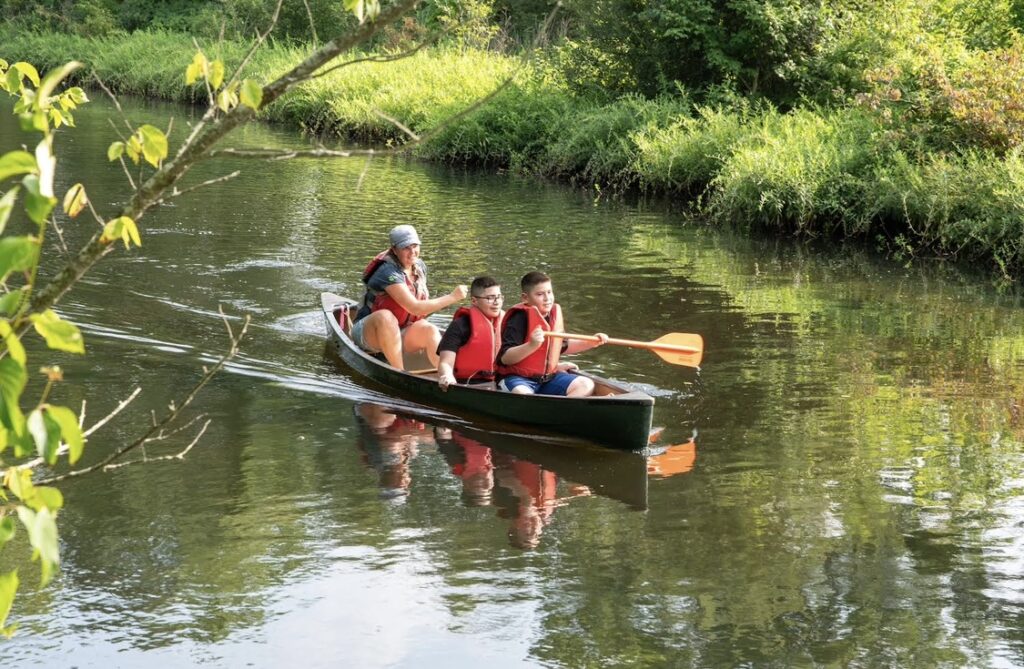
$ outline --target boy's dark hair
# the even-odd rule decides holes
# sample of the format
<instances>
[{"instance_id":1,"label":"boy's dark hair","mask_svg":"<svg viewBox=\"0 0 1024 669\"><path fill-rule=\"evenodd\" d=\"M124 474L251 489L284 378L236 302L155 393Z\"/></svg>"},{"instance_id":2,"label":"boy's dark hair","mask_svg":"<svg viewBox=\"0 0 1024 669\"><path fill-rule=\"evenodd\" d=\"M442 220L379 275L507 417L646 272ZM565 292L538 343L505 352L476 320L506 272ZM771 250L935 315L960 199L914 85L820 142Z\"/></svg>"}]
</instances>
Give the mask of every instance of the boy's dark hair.
<instances>
[{"instance_id":1,"label":"boy's dark hair","mask_svg":"<svg viewBox=\"0 0 1024 669\"><path fill-rule=\"evenodd\" d=\"M488 288L501 285L497 280L490 276L485 275L474 278L470 286L470 294L479 297L479 294L484 290Z\"/></svg>"},{"instance_id":2,"label":"boy's dark hair","mask_svg":"<svg viewBox=\"0 0 1024 669\"><path fill-rule=\"evenodd\" d=\"M539 271L531 271L522 277L520 283L521 289L523 293L529 293L533 288L539 284L552 281L549 276L543 272Z\"/></svg>"}]
</instances>

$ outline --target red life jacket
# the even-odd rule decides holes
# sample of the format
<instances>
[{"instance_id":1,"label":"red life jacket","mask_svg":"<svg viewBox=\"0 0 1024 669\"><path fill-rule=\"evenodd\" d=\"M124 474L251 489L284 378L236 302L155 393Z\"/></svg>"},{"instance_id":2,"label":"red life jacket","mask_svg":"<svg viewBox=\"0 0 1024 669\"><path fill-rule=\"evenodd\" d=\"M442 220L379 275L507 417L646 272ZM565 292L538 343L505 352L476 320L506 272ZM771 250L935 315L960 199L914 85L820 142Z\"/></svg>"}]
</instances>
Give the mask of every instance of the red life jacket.
<instances>
[{"instance_id":1,"label":"red life jacket","mask_svg":"<svg viewBox=\"0 0 1024 669\"><path fill-rule=\"evenodd\" d=\"M497 372L503 376L516 375L534 379L546 376L553 373L557 367L561 351L561 339L546 338L541 346L527 357L512 366L498 363ZM557 303L553 305L549 316L551 324L542 316L537 308L523 302L508 309L502 321L502 333L511 314L517 311L524 311L527 315L527 326L523 343L529 341L531 332L539 326L545 331L564 331L560 308Z\"/></svg>"},{"instance_id":2,"label":"red life jacket","mask_svg":"<svg viewBox=\"0 0 1024 669\"><path fill-rule=\"evenodd\" d=\"M389 250L385 250L373 258L364 270L362 279L365 285L381 265L386 264L393 265L397 270L402 272L406 285L417 300L427 300L429 296L424 282L415 282L395 261ZM403 328L410 324L423 318L412 314L405 309L385 291L376 294L367 287L367 294L363 302L369 302L371 313L384 309L391 311L398 321L399 327Z\"/></svg>"},{"instance_id":3,"label":"red life jacket","mask_svg":"<svg viewBox=\"0 0 1024 669\"><path fill-rule=\"evenodd\" d=\"M500 345L500 338L498 328L500 317L492 319L476 308L460 307L452 318L458 318L464 315L469 316L470 336L467 342L457 351L453 370L455 378L461 383L472 380L483 381L494 380L495 370L495 361Z\"/></svg>"}]
</instances>

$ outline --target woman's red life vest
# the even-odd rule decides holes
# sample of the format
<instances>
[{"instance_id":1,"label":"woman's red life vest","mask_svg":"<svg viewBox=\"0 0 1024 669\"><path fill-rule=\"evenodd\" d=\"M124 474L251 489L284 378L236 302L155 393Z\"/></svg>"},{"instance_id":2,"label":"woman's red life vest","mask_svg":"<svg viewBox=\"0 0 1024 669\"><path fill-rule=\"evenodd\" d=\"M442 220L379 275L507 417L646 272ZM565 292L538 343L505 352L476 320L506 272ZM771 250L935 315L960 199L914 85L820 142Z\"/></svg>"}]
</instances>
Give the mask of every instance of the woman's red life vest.
<instances>
[{"instance_id":1,"label":"woman's red life vest","mask_svg":"<svg viewBox=\"0 0 1024 669\"><path fill-rule=\"evenodd\" d=\"M403 273L406 285L417 300L427 300L429 296L424 281L414 281L398 264L389 250L385 250L373 258L364 270L363 275L363 283L367 284L372 276L382 264L390 264ZM410 324L423 318L410 313L385 291L373 294L373 298L370 304L371 313L385 309L391 311L398 321L399 327L403 328ZM367 287L367 301L369 301L371 290Z\"/></svg>"},{"instance_id":2,"label":"woman's red life vest","mask_svg":"<svg viewBox=\"0 0 1024 669\"><path fill-rule=\"evenodd\" d=\"M541 346L527 357L513 365L504 365L498 362L497 371L503 376L516 375L534 379L550 375L556 370L561 352L561 339L546 337ZM511 314L517 311L525 311L527 315L527 326L523 343L529 341L531 333L539 326L545 331L565 331L559 304L553 304L549 316L551 324L542 316L536 307L524 303L520 303L508 309L502 321L501 332Z\"/></svg>"},{"instance_id":3,"label":"woman's red life vest","mask_svg":"<svg viewBox=\"0 0 1024 669\"><path fill-rule=\"evenodd\" d=\"M464 315L468 316L470 327L470 336L466 343L457 351L453 371L456 380L463 383L470 380L483 381L494 380L495 370L495 361L500 345L500 337L498 328L500 317L492 319L475 307L460 307L452 318L458 318Z\"/></svg>"}]
</instances>

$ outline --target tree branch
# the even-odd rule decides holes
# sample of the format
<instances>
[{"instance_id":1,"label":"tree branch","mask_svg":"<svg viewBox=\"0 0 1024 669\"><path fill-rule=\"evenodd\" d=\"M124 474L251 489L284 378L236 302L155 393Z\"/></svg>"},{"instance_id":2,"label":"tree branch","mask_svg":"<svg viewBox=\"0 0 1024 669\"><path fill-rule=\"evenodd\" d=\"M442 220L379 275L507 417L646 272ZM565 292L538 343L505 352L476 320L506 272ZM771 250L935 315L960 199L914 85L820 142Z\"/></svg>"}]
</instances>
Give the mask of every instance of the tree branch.
<instances>
[{"instance_id":1,"label":"tree branch","mask_svg":"<svg viewBox=\"0 0 1024 669\"><path fill-rule=\"evenodd\" d=\"M256 111L246 106L240 105L206 125L214 116L215 107L211 107L174 158L167 161L138 188L119 214L137 221L162 197L164 192L182 178L197 161L210 152L211 148L233 130L253 119ZM286 73L263 88L262 106L271 104L292 88L307 79L339 55L366 41L381 29L412 9L420 0L403 0L383 10L374 22L365 22L349 35L331 40ZM102 232L97 232L82 248L72 261L45 286L34 294L30 303L30 311L37 314L51 307L111 248L111 241L102 241Z\"/></svg>"},{"instance_id":2,"label":"tree branch","mask_svg":"<svg viewBox=\"0 0 1024 669\"><path fill-rule=\"evenodd\" d=\"M222 311L220 312L230 335L231 343L228 351L212 368L208 369L196 384L179 404L171 404L167 413L144 433L134 441L117 449L93 465L39 481L39 485L50 484L85 475L100 469L104 469L137 448L149 442L166 438L165 428L178 419L200 391L238 352L240 342L244 337L251 320L247 315L237 338L232 332Z\"/></svg>"},{"instance_id":3,"label":"tree branch","mask_svg":"<svg viewBox=\"0 0 1024 669\"><path fill-rule=\"evenodd\" d=\"M171 199L194 191L200 188L230 180L239 176L241 171L237 171L211 179L179 191L177 187L173 187L172 192L153 203L156 205L162 204Z\"/></svg>"},{"instance_id":4,"label":"tree branch","mask_svg":"<svg viewBox=\"0 0 1024 669\"><path fill-rule=\"evenodd\" d=\"M392 62L410 57L425 47L437 41L442 33L438 33L425 40L415 47L406 51L387 56L371 56L359 58L344 62L310 76L310 80L319 78L346 67L361 63L381 63Z\"/></svg>"}]
</instances>

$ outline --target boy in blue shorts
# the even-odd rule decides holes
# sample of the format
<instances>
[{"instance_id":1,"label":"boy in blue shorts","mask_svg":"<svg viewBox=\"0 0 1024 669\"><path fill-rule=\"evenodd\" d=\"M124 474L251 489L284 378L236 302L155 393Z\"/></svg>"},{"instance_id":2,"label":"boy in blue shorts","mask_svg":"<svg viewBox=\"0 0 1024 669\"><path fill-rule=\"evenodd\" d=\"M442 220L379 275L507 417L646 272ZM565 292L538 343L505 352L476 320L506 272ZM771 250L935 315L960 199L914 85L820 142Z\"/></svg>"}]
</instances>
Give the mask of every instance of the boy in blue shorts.
<instances>
[{"instance_id":1,"label":"boy in blue shorts","mask_svg":"<svg viewBox=\"0 0 1024 669\"><path fill-rule=\"evenodd\" d=\"M581 352L603 344L609 338L603 333L596 333L598 343L575 340L554 345L555 340L543 336L546 331L565 332L562 309L555 301L550 277L542 272L535 271L527 274L521 279L522 302L508 309L502 321L501 330L501 345L498 355L499 388L521 394L542 394L584 397L593 394L594 384L591 379L577 374L578 366L573 363L559 362L560 355Z\"/></svg>"}]
</instances>

